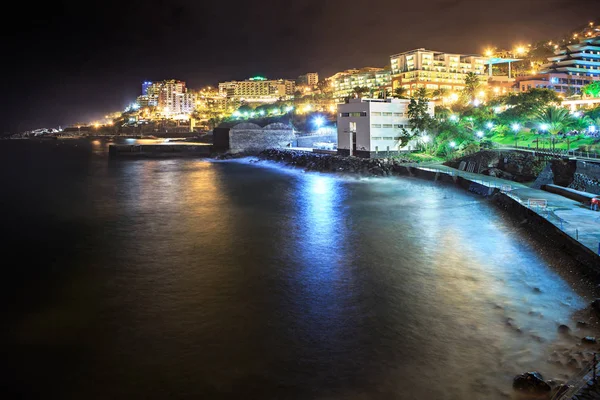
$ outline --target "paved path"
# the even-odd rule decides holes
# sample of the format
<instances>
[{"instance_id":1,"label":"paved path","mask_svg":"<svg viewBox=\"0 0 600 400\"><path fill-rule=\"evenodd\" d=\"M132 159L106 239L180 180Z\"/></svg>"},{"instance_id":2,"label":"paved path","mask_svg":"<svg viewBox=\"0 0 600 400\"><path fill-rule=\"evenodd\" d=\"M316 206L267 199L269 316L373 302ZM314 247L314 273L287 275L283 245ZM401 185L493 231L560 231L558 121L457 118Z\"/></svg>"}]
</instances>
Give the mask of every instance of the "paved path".
<instances>
[{"instance_id":1,"label":"paved path","mask_svg":"<svg viewBox=\"0 0 600 400\"><path fill-rule=\"evenodd\" d=\"M530 205L530 200L544 200L547 204L545 208L535 206L529 207L547 219L566 233L590 249L597 255L599 251L600 241L600 212L592 211L581 203L559 195L536 189L532 189L525 185L511 181L479 174L462 171L436 163L411 164L416 168L438 171L449 174L463 177L489 187L499 188L505 192L514 199L526 206Z\"/></svg>"}]
</instances>

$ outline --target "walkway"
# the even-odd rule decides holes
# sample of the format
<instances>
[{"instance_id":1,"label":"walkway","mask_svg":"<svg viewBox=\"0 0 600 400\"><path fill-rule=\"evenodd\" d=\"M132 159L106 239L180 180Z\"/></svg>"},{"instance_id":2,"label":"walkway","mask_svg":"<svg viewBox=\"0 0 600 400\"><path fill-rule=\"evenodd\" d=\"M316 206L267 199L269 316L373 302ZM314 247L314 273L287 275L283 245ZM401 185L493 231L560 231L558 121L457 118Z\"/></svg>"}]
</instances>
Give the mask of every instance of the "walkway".
<instances>
[{"instance_id":1,"label":"walkway","mask_svg":"<svg viewBox=\"0 0 600 400\"><path fill-rule=\"evenodd\" d=\"M489 187L498 188L517 201L535 211L567 234L574 238L597 254L599 254L600 238L600 212L592 211L581 203L559 195L536 189L532 189L525 185L516 182L480 174L467 172L436 163L422 163L418 164L409 164L413 167L425 170L435 171L465 178Z\"/></svg>"}]
</instances>

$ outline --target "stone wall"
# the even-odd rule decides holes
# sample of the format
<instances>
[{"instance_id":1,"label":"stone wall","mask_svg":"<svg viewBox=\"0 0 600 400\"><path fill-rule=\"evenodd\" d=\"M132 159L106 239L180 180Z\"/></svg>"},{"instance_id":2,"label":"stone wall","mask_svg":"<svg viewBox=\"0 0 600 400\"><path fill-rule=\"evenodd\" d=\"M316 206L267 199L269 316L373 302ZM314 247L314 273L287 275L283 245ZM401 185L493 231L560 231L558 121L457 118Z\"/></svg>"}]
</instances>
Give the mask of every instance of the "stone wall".
<instances>
[{"instance_id":1,"label":"stone wall","mask_svg":"<svg viewBox=\"0 0 600 400\"><path fill-rule=\"evenodd\" d=\"M337 134L335 135L321 135L303 136L297 137L296 145L297 147L312 148L314 147L314 143L324 142L333 143L337 143Z\"/></svg>"},{"instance_id":2,"label":"stone wall","mask_svg":"<svg viewBox=\"0 0 600 400\"><path fill-rule=\"evenodd\" d=\"M529 153L514 151L500 151L484 150L471 155L466 156L450 161L445 164L454 168L459 168L464 160L464 166L468 166L470 161L474 167L473 172L498 177L519 182L529 182L535 180L539 172L543 168L544 162L537 159Z\"/></svg>"},{"instance_id":3,"label":"stone wall","mask_svg":"<svg viewBox=\"0 0 600 400\"><path fill-rule=\"evenodd\" d=\"M281 123L273 123L261 128L260 126L252 123L241 123L229 129L229 152L234 153L247 152L245 153L259 152L268 148L283 148L288 147L293 143L296 138L292 127Z\"/></svg>"}]
</instances>

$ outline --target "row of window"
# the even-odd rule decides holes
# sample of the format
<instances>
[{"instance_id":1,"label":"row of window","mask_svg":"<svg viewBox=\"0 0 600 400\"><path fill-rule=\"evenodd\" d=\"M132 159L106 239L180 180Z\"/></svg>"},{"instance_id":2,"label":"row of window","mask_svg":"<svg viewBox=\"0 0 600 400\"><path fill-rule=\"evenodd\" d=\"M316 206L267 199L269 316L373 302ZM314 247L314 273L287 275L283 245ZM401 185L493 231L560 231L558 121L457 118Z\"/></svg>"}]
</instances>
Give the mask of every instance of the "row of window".
<instances>
[{"instance_id":1,"label":"row of window","mask_svg":"<svg viewBox=\"0 0 600 400\"><path fill-rule=\"evenodd\" d=\"M364 112L347 112L345 113L340 113L340 117L366 117L368 113Z\"/></svg>"},{"instance_id":2,"label":"row of window","mask_svg":"<svg viewBox=\"0 0 600 400\"><path fill-rule=\"evenodd\" d=\"M371 116L390 116L403 117L405 113L401 112L371 112Z\"/></svg>"},{"instance_id":3,"label":"row of window","mask_svg":"<svg viewBox=\"0 0 600 400\"><path fill-rule=\"evenodd\" d=\"M402 124L371 124L371 128L392 128L399 129L403 128L408 127L408 125Z\"/></svg>"},{"instance_id":4,"label":"row of window","mask_svg":"<svg viewBox=\"0 0 600 400\"><path fill-rule=\"evenodd\" d=\"M372 137L371 140L393 140L397 141L400 140L401 137L397 136L399 137Z\"/></svg>"}]
</instances>

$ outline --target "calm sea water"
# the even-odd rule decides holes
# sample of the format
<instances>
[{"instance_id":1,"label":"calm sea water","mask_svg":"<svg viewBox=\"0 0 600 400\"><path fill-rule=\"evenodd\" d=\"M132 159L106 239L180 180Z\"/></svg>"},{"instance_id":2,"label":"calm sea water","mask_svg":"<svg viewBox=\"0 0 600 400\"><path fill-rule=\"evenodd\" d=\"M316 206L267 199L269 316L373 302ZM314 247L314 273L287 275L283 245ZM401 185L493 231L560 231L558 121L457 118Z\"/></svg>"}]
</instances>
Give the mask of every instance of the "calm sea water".
<instances>
[{"instance_id":1,"label":"calm sea water","mask_svg":"<svg viewBox=\"0 0 600 400\"><path fill-rule=\"evenodd\" d=\"M513 375L537 368L549 378L566 379L573 371L547 360L552 350L570 343L558 340L557 324L573 324L574 313L585 306L592 294L561 255L530 239L518 226L478 197L444 185L407 178L363 179L303 172L264 162L185 160L107 160L106 143L81 141L39 142L22 140L0 142L0 173L3 239L2 288L6 337L3 341L4 385L11 398L112 399L155 398L366 399L494 399L510 395Z\"/></svg>"}]
</instances>

